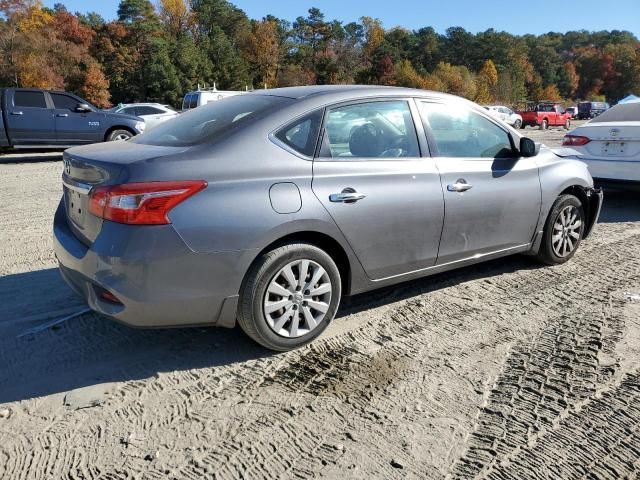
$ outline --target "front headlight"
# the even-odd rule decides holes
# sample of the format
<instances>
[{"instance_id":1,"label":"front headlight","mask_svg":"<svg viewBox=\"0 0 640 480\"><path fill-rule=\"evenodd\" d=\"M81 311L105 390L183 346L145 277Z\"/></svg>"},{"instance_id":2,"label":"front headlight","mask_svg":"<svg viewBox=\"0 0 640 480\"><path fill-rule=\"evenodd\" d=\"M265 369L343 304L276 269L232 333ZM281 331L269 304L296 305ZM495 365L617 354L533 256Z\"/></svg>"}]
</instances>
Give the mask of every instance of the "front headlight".
<instances>
[{"instance_id":1,"label":"front headlight","mask_svg":"<svg viewBox=\"0 0 640 480\"><path fill-rule=\"evenodd\" d=\"M141 121L143 122L137 122L135 125L135 129L140 133L144 132L146 126L145 122Z\"/></svg>"}]
</instances>

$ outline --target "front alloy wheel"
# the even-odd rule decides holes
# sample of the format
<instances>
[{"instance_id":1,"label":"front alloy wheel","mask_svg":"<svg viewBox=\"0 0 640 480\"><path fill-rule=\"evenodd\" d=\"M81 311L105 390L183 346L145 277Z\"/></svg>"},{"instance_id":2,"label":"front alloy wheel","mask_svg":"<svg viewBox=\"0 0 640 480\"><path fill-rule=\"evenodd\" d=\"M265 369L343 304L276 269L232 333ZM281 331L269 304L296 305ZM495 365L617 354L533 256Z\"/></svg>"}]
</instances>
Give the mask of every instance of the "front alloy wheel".
<instances>
[{"instance_id":1,"label":"front alloy wheel","mask_svg":"<svg viewBox=\"0 0 640 480\"><path fill-rule=\"evenodd\" d=\"M553 252L560 258L564 258L572 254L576 248L581 238L582 227L583 223L581 215L576 206L568 205L559 213L553 226L552 243Z\"/></svg>"},{"instance_id":2,"label":"front alloy wheel","mask_svg":"<svg viewBox=\"0 0 640 480\"><path fill-rule=\"evenodd\" d=\"M555 202L550 212L545 225L541 247L536 256L540 261L549 265L558 265L566 262L574 256L582 240L586 225L586 219L582 202L574 195L566 194L560 196Z\"/></svg>"}]
</instances>

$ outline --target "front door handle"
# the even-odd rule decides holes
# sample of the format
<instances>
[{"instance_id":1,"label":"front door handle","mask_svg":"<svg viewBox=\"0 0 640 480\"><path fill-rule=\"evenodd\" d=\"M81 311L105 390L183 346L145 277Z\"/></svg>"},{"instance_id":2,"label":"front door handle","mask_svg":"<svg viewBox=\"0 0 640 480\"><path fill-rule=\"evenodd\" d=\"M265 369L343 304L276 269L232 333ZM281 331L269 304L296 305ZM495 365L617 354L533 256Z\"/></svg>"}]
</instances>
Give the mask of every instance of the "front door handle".
<instances>
[{"instance_id":1,"label":"front door handle","mask_svg":"<svg viewBox=\"0 0 640 480\"><path fill-rule=\"evenodd\" d=\"M69 114L62 114L58 113L60 114L56 114L56 117L64 118L69 117Z\"/></svg>"},{"instance_id":2,"label":"front door handle","mask_svg":"<svg viewBox=\"0 0 640 480\"><path fill-rule=\"evenodd\" d=\"M13 111L12 110L11 115L22 116L23 114L23 112L21 111Z\"/></svg>"},{"instance_id":3,"label":"front door handle","mask_svg":"<svg viewBox=\"0 0 640 480\"><path fill-rule=\"evenodd\" d=\"M340 193L334 193L329 196L330 201L336 203L354 203L367 197L365 196L367 195L359 193L352 188L346 188Z\"/></svg>"},{"instance_id":4,"label":"front door handle","mask_svg":"<svg viewBox=\"0 0 640 480\"><path fill-rule=\"evenodd\" d=\"M459 193L464 192L469 190L474 186L466 182L467 181L463 179L459 179L453 184L449 184L446 189L450 192L457 192Z\"/></svg>"}]
</instances>

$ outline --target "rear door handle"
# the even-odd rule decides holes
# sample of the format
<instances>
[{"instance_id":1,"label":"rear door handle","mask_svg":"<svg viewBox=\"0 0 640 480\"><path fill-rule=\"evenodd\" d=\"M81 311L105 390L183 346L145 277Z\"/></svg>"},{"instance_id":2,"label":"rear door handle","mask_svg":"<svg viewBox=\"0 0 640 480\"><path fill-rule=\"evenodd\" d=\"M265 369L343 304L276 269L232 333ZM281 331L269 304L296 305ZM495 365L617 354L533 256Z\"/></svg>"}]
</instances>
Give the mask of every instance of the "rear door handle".
<instances>
[{"instance_id":1,"label":"rear door handle","mask_svg":"<svg viewBox=\"0 0 640 480\"><path fill-rule=\"evenodd\" d=\"M446 189L450 192L459 192L457 193L464 192L469 190L474 186L468 183L463 179L459 179L453 184L449 184Z\"/></svg>"},{"instance_id":2,"label":"rear door handle","mask_svg":"<svg viewBox=\"0 0 640 480\"><path fill-rule=\"evenodd\" d=\"M22 116L23 114L23 112L21 111L13 111L12 110L11 115Z\"/></svg>"},{"instance_id":3,"label":"rear door handle","mask_svg":"<svg viewBox=\"0 0 640 480\"><path fill-rule=\"evenodd\" d=\"M346 188L340 193L334 193L329 196L330 201L336 203L354 203L367 197L365 194L358 193L358 192L351 188Z\"/></svg>"},{"instance_id":4,"label":"rear door handle","mask_svg":"<svg viewBox=\"0 0 640 480\"><path fill-rule=\"evenodd\" d=\"M59 117L64 118L69 117L69 114L56 114L56 117Z\"/></svg>"}]
</instances>

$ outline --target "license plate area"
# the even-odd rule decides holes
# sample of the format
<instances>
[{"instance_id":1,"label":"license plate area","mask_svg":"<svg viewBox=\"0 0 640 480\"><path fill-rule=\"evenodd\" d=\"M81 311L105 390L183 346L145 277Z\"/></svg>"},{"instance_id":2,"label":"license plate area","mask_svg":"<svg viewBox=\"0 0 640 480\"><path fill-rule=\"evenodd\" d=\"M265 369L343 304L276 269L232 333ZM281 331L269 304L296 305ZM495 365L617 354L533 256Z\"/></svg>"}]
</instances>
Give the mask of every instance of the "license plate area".
<instances>
[{"instance_id":1,"label":"license plate area","mask_svg":"<svg viewBox=\"0 0 640 480\"><path fill-rule=\"evenodd\" d=\"M76 225L80 226L84 225L85 217L86 219L85 205L83 199L83 195L71 189L65 188L66 200L67 213L69 217Z\"/></svg>"},{"instance_id":2,"label":"license plate area","mask_svg":"<svg viewBox=\"0 0 640 480\"><path fill-rule=\"evenodd\" d=\"M604 142L602 146L602 154L608 156L617 156L624 155L626 151L626 143L617 141L611 141L607 142Z\"/></svg>"}]
</instances>

